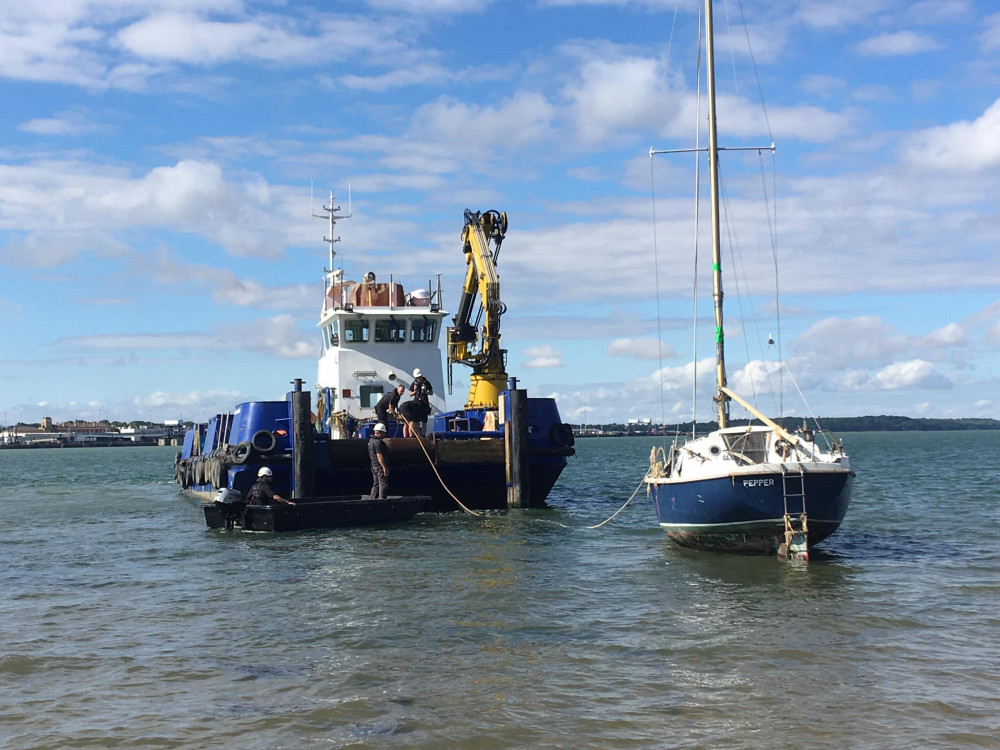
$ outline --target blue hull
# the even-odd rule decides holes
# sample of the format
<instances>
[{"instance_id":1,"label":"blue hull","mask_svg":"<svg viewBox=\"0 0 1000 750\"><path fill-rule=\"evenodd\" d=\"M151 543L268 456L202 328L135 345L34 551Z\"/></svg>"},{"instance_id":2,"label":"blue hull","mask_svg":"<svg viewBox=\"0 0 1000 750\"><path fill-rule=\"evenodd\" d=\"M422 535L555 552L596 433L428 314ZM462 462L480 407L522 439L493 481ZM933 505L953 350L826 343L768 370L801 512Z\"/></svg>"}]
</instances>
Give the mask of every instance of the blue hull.
<instances>
[{"instance_id":1,"label":"blue hull","mask_svg":"<svg viewBox=\"0 0 1000 750\"><path fill-rule=\"evenodd\" d=\"M508 485L503 431L483 431L482 415L451 412L435 417L438 432L422 440L387 438L391 469L389 487L391 494L428 495L426 509L435 512L455 511L460 507L449 493L454 493L466 507L478 510L507 508ZM293 460L296 448L291 440L291 411L288 402L246 402L229 414L219 414L185 434L185 444L175 463L175 480L189 493L209 501L220 487L247 493L261 466L272 469L274 491L288 498L294 494ZM331 496L368 494L373 484L366 439L374 423L359 424L356 437L336 439L325 433L313 432L305 446L313 456L313 494ZM546 398L528 398L528 506L541 507L574 450L572 431L561 422L554 400Z\"/></svg>"},{"instance_id":2,"label":"blue hull","mask_svg":"<svg viewBox=\"0 0 1000 750\"><path fill-rule=\"evenodd\" d=\"M784 523L785 503L781 475L770 472L750 474L680 483L651 485L651 492L660 524L672 541L683 547L757 554L774 554L784 539ZM819 543L837 530L848 511L854 475L849 471L808 473L804 476L809 546ZM789 498L788 513L794 517L801 513L802 505L800 498ZM799 482L797 477L789 483L798 491Z\"/></svg>"}]
</instances>

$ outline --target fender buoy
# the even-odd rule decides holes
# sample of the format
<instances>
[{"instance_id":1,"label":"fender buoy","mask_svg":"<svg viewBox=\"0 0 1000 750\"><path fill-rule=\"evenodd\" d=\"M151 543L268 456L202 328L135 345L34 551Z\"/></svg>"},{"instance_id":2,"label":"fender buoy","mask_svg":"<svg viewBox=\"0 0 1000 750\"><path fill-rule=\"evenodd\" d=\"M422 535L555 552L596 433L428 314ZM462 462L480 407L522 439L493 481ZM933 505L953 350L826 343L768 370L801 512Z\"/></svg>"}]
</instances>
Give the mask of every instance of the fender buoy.
<instances>
[{"instance_id":1,"label":"fender buoy","mask_svg":"<svg viewBox=\"0 0 1000 750\"><path fill-rule=\"evenodd\" d=\"M236 445L233 451L233 459L236 464L244 464L249 460L253 452L253 449L250 442L244 441Z\"/></svg>"},{"instance_id":2,"label":"fender buoy","mask_svg":"<svg viewBox=\"0 0 1000 750\"><path fill-rule=\"evenodd\" d=\"M571 425L564 423L557 423L552 425L549 432L549 437L552 443L558 446L564 446L569 447L575 445L575 437L573 433Z\"/></svg>"},{"instance_id":3,"label":"fender buoy","mask_svg":"<svg viewBox=\"0 0 1000 750\"><path fill-rule=\"evenodd\" d=\"M265 430L258 430L252 437L250 443L254 450L262 454L267 454L275 449L277 442L275 435L271 431Z\"/></svg>"}]
</instances>

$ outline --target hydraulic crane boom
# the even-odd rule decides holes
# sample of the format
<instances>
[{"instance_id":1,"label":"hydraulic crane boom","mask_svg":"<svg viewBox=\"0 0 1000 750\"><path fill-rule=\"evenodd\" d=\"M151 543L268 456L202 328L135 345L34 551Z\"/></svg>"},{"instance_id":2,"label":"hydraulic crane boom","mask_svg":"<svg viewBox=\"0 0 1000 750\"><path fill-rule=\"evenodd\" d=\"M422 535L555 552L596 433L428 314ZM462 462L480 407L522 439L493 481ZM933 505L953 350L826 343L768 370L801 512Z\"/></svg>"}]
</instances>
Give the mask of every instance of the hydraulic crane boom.
<instances>
[{"instance_id":1,"label":"hydraulic crane boom","mask_svg":"<svg viewBox=\"0 0 1000 750\"><path fill-rule=\"evenodd\" d=\"M497 409L500 392L507 388L506 351L500 347L500 317L507 309L500 299L499 278L496 267L500 247L507 230L507 213L493 210L482 212L466 210L462 238L462 245L468 267L458 311L447 331L449 393L452 385L452 363L459 363L471 366L470 387L466 408Z\"/></svg>"}]
</instances>

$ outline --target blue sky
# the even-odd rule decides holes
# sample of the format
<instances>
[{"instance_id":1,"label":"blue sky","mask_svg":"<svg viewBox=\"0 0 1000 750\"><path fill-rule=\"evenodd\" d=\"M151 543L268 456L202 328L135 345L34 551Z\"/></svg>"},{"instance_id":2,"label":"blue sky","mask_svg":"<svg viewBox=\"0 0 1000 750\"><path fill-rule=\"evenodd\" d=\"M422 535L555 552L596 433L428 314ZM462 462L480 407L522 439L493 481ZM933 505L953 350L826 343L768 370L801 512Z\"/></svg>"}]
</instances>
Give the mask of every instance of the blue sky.
<instances>
[{"instance_id":1,"label":"blue sky","mask_svg":"<svg viewBox=\"0 0 1000 750\"><path fill-rule=\"evenodd\" d=\"M464 268L459 239L464 208L507 210L511 225L500 259L507 368L537 395L555 395L567 422L691 417L694 156L648 156L648 151L694 145L698 3L693 0L605 1L375 0L367 3L245 2L238 0L51 0L0 5L0 234L0 418L197 419L246 399L281 397L295 377L315 380L325 226L310 216L332 191L345 206L350 183L353 217L338 226L346 272L355 279L368 269L421 286L440 272L447 308L453 310ZM720 141L731 146L777 145L776 155L736 152L724 155L727 360L731 385L772 414L1000 417L1000 219L1000 8L988 0L748 0L717 4ZM698 417L711 418L711 304L702 300L697 351ZM703 226L700 267L709 266ZM774 375L780 356L792 377ZM448 403L461 405L464 385Z\"/></svg>"}]
</instances>

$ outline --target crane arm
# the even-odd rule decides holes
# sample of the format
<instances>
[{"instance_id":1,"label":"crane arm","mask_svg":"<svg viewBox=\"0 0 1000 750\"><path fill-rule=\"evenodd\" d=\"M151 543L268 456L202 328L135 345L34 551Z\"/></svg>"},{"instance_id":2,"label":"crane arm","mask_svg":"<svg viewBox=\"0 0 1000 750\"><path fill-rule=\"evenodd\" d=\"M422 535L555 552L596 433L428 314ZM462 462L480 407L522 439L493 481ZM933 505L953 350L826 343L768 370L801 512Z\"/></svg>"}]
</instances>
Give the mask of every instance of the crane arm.
<instances>
[{"instance_id":1,"label":"crane arm","mask_svg":"<svg viewBox=\"0 0 1000 750\"><path fill-rule=\"evenodd\" d=\"M475 212L466 209L462 237L462 248L466 258L467 270L458 310L448 331L449 388L451 384L451 369L453 362L470 366L473 370L467 407L496 408L499 393L506 385L505 358L506 352L500 346L500 319L506 308L500 299L499 277L496 266L500 248L507 229L507 213L497 211Z\"/></svg>"}]
</instances>

